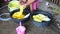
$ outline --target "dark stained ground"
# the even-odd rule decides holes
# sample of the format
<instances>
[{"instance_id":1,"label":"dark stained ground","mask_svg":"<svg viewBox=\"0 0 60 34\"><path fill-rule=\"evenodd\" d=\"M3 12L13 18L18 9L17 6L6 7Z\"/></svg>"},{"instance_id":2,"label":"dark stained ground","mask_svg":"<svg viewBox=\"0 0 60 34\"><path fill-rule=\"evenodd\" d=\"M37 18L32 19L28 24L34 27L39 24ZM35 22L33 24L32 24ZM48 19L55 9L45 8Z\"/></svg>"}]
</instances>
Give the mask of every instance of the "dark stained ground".
<instances>
[{"instance_id":1,"label":"dark stained ground","mask_svg":"<svg viewBox=\"0 0 60 34\"><path fill-rule=\"evenodd\" d=\"M54 31L50 26L42 28L40 27L36 27L31 21L31 20L25 23L25 24L27 28L26 34L58 34L58 32ZM12 20L5 22L0 20L0 34L16 34L16 30L15 30L18 25L17 23L16 23ZM0 14L6 12L8 12L7 8L4 8L4 9L0 11ZM40 7L40 9L41 9L41 8ZM43 9L43 8L42 7L42 9ZM50 11L50 13L51 13L51 12Z\"/></svg>"}]
</instances>

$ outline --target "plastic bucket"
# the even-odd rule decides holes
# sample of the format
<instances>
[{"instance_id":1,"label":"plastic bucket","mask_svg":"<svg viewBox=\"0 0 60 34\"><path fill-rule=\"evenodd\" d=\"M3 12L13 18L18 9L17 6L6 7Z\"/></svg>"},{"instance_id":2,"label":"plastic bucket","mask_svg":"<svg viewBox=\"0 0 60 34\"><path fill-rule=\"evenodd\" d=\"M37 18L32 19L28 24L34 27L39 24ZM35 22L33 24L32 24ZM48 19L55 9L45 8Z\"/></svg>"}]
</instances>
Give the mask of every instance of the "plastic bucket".
<instances>
[{"instance_id":1,"label":"plastic bucket","mask_svg":"<svg viewBox=\"0 0 60 34\"><path fill-rule=\"evenodd\" d=\"M20 20L16 19L11 17L13 21L14 21L19 24L20 21L23 23L27 22L30 18L30 15L28 17ZM23 13L27 15L29 13L31 13L30 12L29 8L26 8L26 10L25 8ZM17 10L12 11L10 15L11 16L16 12L21 10L19 9L15 9Z\"/></svg>"},{"instance_id":2,"label":"plastic bucket","mask_svg":"<svg viewBox=\"0 0 60 34\"><path fill-rule=\"evenodd\" d=\"M47 16L51 19L50 21L44 21L40 23L41 22L37 22L33 20L33 19L32 17L32 22L35 26L40 27L45 27L49 25L50 25L51 21L52 23L52 14L49 13L45 11L39 10L37 10L37 11L33 13L31 17L34 15L41 14L43 14Z\"/></svg>"}]
</instances>

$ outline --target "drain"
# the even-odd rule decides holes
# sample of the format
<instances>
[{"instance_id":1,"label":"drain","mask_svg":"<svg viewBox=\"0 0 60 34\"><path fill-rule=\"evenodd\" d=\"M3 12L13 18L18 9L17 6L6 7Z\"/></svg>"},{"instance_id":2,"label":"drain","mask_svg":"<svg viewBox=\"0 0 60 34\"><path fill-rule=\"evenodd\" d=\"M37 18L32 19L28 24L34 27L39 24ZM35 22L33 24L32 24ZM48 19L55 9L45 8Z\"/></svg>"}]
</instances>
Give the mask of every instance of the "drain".
<instances>
[{"instance_id":1,"label":"drain","mask_svg":"<svg viewBox=\"0 0 60 34\"><path fill-rule=\"evenodd\" d=\"M4 13L0 15L0 20L5 21L7 21L11 20L10 15L10 13Z\"/></svg>"}]
</instances>

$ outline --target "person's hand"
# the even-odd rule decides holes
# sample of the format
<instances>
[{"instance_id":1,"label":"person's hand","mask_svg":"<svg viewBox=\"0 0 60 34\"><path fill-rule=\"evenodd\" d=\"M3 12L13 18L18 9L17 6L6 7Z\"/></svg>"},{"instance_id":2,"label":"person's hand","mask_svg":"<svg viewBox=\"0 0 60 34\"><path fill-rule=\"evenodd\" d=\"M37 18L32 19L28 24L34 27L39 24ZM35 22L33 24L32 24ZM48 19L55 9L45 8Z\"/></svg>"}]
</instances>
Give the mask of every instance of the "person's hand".
<instances>
[{"instance_id":1,"label":"person's hand","mask_svg":"<svg viewBox=\"0 0 60 34\"><path fill-rule=\"evenodd\" d=\"M22 5L24 9L25 9L27 5L25 4Z\"/></svg>"},{"instance_id":2,"label":"person's hand","mask_svg":"<svg viewBox=\"0 0 60 34\"><path fill-rule=\"evenodd\" d=\"M26 0L21 0L24 2L26 2Z\"/></svg>"}]
</instances>

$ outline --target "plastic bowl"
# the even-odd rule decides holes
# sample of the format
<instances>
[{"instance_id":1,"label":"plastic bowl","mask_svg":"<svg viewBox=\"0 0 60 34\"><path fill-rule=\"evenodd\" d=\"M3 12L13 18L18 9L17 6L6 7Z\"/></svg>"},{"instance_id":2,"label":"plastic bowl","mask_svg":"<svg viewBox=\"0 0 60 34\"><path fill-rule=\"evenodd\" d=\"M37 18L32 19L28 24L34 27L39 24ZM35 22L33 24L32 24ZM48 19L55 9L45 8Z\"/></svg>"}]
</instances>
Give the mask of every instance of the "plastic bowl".
<instances>
[{"instance_id":1,"label":"plastic bowl","mask_svg":"<svg viewBox=\"0 0 60 34\"><path fill-rule=\"evenodd\" d=\"M8 4L8 10L11 12L16 9L20 8L19 1L10 1ZM14 7L16 8L11 8Z\"/></svg>"},{"instance_id":2,"label":"plastic bowl","mask_svg":"<svg viewBox=\"0 0 60 34\"><path fill-rule=\"evenodd\" d=\"M18 19L12 18L12 15L16 12L21 10L19 9L15 9L17 10L12 11L10 15L13 21L14 21L19 24L20 21L23 23L27 22L30 18L30 14L27 18L22 19ZM24 10L23 14L27 14L26 15L30 13L29 7L27 10L27 8L25 9Z\"/></svg>"},{"instance_id":3,"label":"plastic bowl","mask_svg":"<svg viewBox=\"0 0 60 34\"><path fill-rule=\"evenodd\" d=\"M47 11L37 10L37 11L33 13L31 17L32 17L32 22L35 26L40 27L45 27L49 25L50 25L50 24L52 21L52 14L48 13ZM38 15L36 14L44 14L44 15L49 17L51 20L49 21L38 22L34 21L32 16L34 15Z\"/></svg>"}]
</instances>

